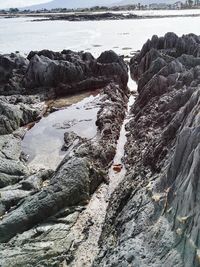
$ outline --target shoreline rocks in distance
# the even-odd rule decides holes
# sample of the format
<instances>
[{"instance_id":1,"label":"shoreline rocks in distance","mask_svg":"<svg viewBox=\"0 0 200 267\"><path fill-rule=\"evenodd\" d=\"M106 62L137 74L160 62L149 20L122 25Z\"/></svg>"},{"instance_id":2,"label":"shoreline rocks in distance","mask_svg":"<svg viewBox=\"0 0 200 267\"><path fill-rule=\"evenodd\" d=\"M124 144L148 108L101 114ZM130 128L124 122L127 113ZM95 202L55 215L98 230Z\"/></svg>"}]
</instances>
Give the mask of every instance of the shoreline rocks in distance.
<instances>
[{"instance_id":1,"label":"shoreline rocks in distance","mask_svg":"<svg viewBox=\"0 0 200 267\"><path fill-rule=\"evenodd\" d=\"M122 20L128 20L149 19L153 19L168 18L195 17L199 17L200 15L200 14L188 14L180 15L182 14L172 15L142 15L138 15L131 13L123 14L125 13L118 13L106 12L104 13L89 13L83 14L79 13L71 14L61 14L57 13L53 14L41 14L36 16L34 15L25 15L34 18L36 18L31 21L35 22L46 21L54 21L59 20L72 22L91 21L101 21ZM19 17L21 16L23 17L24 15L19 15Z\"/></svg>"}]
</instances>

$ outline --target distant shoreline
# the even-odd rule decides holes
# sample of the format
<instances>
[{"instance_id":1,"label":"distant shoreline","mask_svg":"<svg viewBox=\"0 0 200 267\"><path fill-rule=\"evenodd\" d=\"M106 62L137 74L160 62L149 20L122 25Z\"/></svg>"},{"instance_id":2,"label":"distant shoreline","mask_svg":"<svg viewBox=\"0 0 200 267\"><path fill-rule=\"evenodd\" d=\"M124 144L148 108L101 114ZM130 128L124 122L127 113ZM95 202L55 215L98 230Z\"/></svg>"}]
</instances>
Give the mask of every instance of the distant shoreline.
<instances>
[{"instance_id":1,"label":"distant shoreline","mask_svg":"<svg viewBox=\"0 0 200 267\"><path fill-rule=\"evenodd\" d=\"M168 15L138 15L131 13L124 14L124 12L120 13L106 12L102 13L94 12L76 12L74 13L46 13L28 14L30 13L22 14L12 14L10 15L0 14L1 19L2 18L14 18L29 17L36 18L36 19L32 21L53 21L57 20L76 21L91 21L112 20L120 20L139 19L147 19L164 18L168 18L189 17L200 17L200 14L178 14L172 15L174 14Z\"/></svg>"}]
</instances>

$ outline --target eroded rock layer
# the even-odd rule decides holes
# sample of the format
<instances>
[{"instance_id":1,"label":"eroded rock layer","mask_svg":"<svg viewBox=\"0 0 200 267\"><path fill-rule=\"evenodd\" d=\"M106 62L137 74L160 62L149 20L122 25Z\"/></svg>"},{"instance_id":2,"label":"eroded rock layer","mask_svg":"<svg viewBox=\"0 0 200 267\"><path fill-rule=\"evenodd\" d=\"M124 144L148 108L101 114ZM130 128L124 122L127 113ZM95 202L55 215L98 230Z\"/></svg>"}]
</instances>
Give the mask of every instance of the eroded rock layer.
<instances>
[{"instance_id":1,"label":"eroded rock layer","mask_svg":"<svg viewBox=\"0 0 200 267\"><path fill-rule=\"evenodd\" d=\"M114 156L120 129L124 119L128 97L127 83L128 79L127 67L123 60L111 51L104 52L97 60L89 53L75 53L71 51L64 51L58 54L47 50L39 52L31 52L26 60L18 55L1 56L0 63L3 78L0 85L2 94L1 98L0 127L0 247L0 266L60 266L73 260L72 250L75 241L71 235L70 230L76 221L80 213L89 200L91 195L102 182L107 182L107 173ZM62 95L66 95L89 89L93 90L99 88L99 110L97 116L97 134L95 138L90 140L72 133L64 134L63 139L66 155L55 171L51 170L42 170L35 172L28 167L25 158L21 150L21 139L25 133L23 126L40 118L42 113L41 101Z\"/></svg>"},{"instance_id":2,"label":"eroded rock layer","mask_svg":"<svg viewBox=\"0 0 200 267\"><path fill-rule=\"evenodd\" d=\"M80 245L74 238L72 229L86 205L100 183L107 182L107 172L115 154L116 144L125 113L128 96L127 83L128 78L126 65L121 58L111 51L104 52L97 60L90 53L75 53L67 50L59 53L44 50L39 52L31 52L26 60L17 55L1 56L0 61L1 82L0 119L0 217L0 265L4 267L9 266L74 266L75 253ZM99 253L93 263L93 267L110 266L194 267L200 266L199 211L200 135L199 117L200 99L200 37L192 34L179 37L173 33L168 33L163 37L153 36L130 61L131 76L138 82L138 95L131 111L129 122L126 126L128 137L124 158L127 174L110 198L98 248ZM20 127L40 118L42 113L41 101L77 92L96 88L100 89L100 99L96 123L98 130L97 136L92 140L84 139L73 133L65 133L63 149L67 154L55 171L49 170L42 170L33 173L29 168L21 151L20 142L25 131ZM88 230L93 221L88 220L81 234L88 238Z\"/></svg>"},{"instance_id":3,"label":"eroded rock layer","mask_svg":"<svg viewBox=\"0 0 200 267\"><path fill-rule=\"evenodd\" d=\"M200 159L199 155L200 149L200 118L199 114L200 104L200 37L193 34L185 35L179 37L173 33L168 33L163 37L154 36L145 43L141 51L131 59L130 65L132 77L138 82L138 96L132 108L132 118L127 126L129 132L125 158L126 165L129 171L125 179L114 193L110 202L100 242L101 252L92 266L147 266L158 267L162 266L193 267L200 266L200 240L199 236L200 226L199 214Z\"/></svg>"}]
</instances>

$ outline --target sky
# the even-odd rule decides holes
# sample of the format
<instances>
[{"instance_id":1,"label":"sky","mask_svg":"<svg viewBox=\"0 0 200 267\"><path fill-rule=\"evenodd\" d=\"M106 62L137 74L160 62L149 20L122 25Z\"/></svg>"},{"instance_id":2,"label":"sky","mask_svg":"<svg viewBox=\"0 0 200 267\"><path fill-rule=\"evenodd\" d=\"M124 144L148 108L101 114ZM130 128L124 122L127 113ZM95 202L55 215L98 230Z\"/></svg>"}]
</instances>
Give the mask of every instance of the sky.
<instances>
[{"instance_id":1,"label":"sky","mask_svg":"<svg viewBox=\"0 0 200 267\"><path fill-rule=\"evenodd\" d=\"M49 0L0 0L0 9L5 8L16 7L31 6L29 5L39 4L51 1Z\"/></svg>"}]
</instances>

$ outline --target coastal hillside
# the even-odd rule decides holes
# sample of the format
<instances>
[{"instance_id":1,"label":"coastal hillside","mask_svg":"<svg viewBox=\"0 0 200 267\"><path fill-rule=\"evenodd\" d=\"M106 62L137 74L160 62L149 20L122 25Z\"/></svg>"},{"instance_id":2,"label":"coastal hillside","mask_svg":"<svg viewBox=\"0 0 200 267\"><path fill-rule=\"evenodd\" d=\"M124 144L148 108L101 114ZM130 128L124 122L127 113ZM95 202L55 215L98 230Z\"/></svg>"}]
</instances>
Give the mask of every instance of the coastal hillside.
<instances>
[{"instance_id":1,"label":"coastal hillside","mask_svg":"<svg viewBox=\"0 0 200 267\"><path fill-rule=\"evenodd\" d=\"M168 0L164 1L156 0L150 1L152 0L143 0L139 1L135 0L120 0L118 3L116 0L116 5L135 5L133 4L137 5L139 3L142 5L157 4L163 3L166 4L173 4L178 1L172 0Z\"/></svg>"},{"instance_id":2,"label":"coastal hillside","mask_svg":"<svg viewBox=\"0 0 200 267\"><path fill-rule=\"evenodd\" d=\"M27 7L25 8L29 8L33 10L41 9L45 9L64 8L70 8L68 9L75 8L84 8L96 6L108 6L131 5L137 5L139 1L135 0L110 0L81 0L83 1L77 0L67 0L69 1L63 0L54 0L43 4L35 5ZM148 5L152 3L151 1L147 0L141 0L140 3L140 4L144 5ZM165 4L172 4L176 2L175 0L169 0L165 1ZM158 0L156 0L152 2L155 3L160 3L160 1Z\"/></svg>"},{"instance_id":3,"label":"coastal hillside","mask_svg":"<svg viewBox=\"0 0 200 267\"><path fill-rule=\"evenodd\" d=\"M116 3L116 0L81 0L83 1L77 0L54 0L43 4L35 5L27 7L33 10L41 9L45 9L64 8L70 8L68 9L75 8L85 8L95 6L99 6L97 5L104 6L109 6Z\"/></svg>"}]
</instances>

